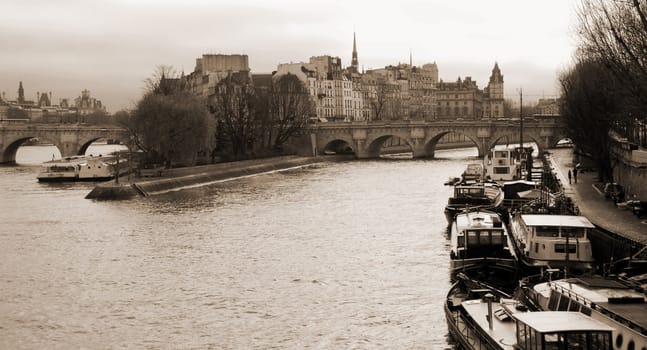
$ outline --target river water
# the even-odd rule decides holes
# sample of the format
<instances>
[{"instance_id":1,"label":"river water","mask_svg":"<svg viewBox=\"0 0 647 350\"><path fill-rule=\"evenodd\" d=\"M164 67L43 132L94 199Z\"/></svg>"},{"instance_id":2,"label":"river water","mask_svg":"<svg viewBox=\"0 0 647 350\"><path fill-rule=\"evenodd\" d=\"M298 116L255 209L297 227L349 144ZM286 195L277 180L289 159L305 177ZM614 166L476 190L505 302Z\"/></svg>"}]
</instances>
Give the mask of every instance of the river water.
<instances>
[{"instance_id":1,"label":"river water","mask_svg":"<svg viewBox=\"0 0 647 350\"><path fill-rule=\"evenodd\" d=\"M449 287L449 253L443 209L452 189L442 183L463 171L467 162L474 161L475 149L436 152L437 160L382 160L333 163L233 180L218 184L129 201L91 201L83 198L95 186L90 183L43 184L36 182L36 164L51 157L51 150L22 146L17 157L20 165L0 168L0 349L451 349L442 306Z\"/></svg>"}]
</instances>

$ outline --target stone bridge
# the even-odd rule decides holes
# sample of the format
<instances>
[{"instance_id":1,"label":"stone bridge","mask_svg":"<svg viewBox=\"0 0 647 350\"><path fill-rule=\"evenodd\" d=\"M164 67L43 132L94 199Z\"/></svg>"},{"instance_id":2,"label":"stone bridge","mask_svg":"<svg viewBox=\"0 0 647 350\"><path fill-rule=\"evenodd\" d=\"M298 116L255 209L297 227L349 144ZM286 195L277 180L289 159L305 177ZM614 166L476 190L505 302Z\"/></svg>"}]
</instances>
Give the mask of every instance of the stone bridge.
<instances>
[{"instance_id":1,"label":"stone bridge","mask_svg":"<svg viewBox=\"0 0 647 350\"><path fill-rule=\"evenodd\" d=\"M323 155L325 151L342 152L353 152L358 159L379 157L382 146L390 137L398 137L408 145L413 154L413 158L433 158L437 144L442 137L450 133L461 134L470 139L478 150L478 156L483 157L495 144L518 143L520 138L521 121L508 119L504 120L471 120L431 121L419 120L397 121L319 123L310 127L308 131L309 139L303 143L302 150L304 155ZM523 143L535 142L539 149L540 154L546 149L554 147L558 141L567 137L558 117L536 119L525 118L523 122Z\"/></svg>"},{"instance_id":2,"label":"stone bridge","mask_svg":"<svg viewBox=\"0 0 647 350\"><path fill-rule=\"evenodd\" d=\"M130 138L129 134L125 129L114 126L94 126L79 124L41 124L22 121L18 122L4 120L0 122L0 163L15 163L15 158L17 150L23 143L32 138L36 138L54 144L59 150L64 158L65 157L84 154L87 149L94 141L111 139L120 141L128 147Z\"/></svg>"}]
</instances>

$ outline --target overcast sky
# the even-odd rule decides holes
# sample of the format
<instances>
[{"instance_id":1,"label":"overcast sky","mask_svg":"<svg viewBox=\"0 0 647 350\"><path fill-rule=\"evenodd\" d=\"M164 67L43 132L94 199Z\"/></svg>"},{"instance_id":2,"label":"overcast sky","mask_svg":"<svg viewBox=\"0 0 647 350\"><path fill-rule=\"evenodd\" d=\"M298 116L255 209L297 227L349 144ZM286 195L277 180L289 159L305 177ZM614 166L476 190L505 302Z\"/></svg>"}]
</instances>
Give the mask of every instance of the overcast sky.
<instances>
[{"instance_id":1,"label":"overcast sky","mask_svg":"<svg viewBox=\"0 0 647 350\"><path fill-rule=\"evenodd\" d=\"M367 69L408 62L411 49L414 66L436 61L441 79L451 81L469 76L476 80L479 88L485 88L494 63L498 62L504 77L506 98L518 100L518 90L523 87L524 101L557 95L556 75L571 64L576 41L574 34L576 0L430 0L368 1L338 0L320 1L296 0L3 0L0 12L0 88L10 100L16 99L19 81L23 82L26 98L36 100L36 92L52 92L54 103L60 98L75 98L86 88L112 112L125 108L132 108L143 92L143 80L150 76L158 65L170 65L188 74L194 70L196 58L205 53L248 54L252 73L270 73L280 63L307 61L311 56L328 55L341 57L344 67L351 63L353 30L357 35L359 65Z\"/></svg>"}]
</instances>

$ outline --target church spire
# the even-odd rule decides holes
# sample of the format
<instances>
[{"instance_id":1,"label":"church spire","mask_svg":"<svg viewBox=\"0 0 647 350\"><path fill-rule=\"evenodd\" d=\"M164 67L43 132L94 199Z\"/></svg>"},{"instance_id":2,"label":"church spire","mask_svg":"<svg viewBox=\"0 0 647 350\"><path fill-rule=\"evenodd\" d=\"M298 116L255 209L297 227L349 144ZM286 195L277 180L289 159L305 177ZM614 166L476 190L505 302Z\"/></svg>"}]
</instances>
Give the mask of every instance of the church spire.
<instances>
[{"instance_id":1,"label":"church spire","mask_svg":"<svg viewBox=\"0 0 647 350\"><path fill-rule=\"evenodd\" d=\"M352 54L351 67L353 71L357 73L359 64L358 63L357 51L356 42L356 35L354 31L353 40L353 50Z\"/></svg>"}]
</instances>

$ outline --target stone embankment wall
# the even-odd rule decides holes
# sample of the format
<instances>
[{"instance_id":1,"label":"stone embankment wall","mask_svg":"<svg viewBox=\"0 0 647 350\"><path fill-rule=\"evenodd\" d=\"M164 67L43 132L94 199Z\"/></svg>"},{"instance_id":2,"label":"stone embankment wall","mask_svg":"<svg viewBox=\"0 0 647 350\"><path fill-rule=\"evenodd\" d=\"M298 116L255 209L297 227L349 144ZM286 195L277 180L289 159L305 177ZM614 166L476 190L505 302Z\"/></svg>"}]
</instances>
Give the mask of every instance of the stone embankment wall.
<instances>
[{"instance_id":1,"label":"stone embankment wall","mask_svg":"<svg viewBox=\"0 0 647 350\"><path fill-rule=\"evenodd\" d=\"M627 140L616 135L612 135L615 142L612 150L617 162L613 170L614 181L622 185L629 200L634 194L638 200L647 201L647 150L629 142Z\"/></svg>"},{"instance_id":2,"label":"stone embankment wall","mask_svg":"<svg viewBox=\"0 0 647 350\"><path fill-rule=\"evenodd\" d=\"M165 169L161 178L140 179L129 183L116 184L114 181L96 186L85 198L104 200L127 199L140 196L147 196L195 186L200 186L238 177L304 166L325 161L321 158L289 156L224 163L193 167L170 169Z\"/></svg>"}]
</instances>

